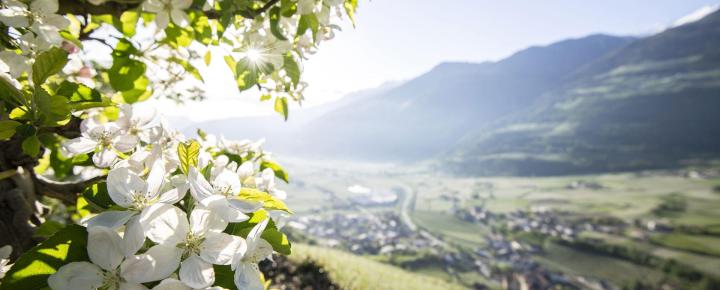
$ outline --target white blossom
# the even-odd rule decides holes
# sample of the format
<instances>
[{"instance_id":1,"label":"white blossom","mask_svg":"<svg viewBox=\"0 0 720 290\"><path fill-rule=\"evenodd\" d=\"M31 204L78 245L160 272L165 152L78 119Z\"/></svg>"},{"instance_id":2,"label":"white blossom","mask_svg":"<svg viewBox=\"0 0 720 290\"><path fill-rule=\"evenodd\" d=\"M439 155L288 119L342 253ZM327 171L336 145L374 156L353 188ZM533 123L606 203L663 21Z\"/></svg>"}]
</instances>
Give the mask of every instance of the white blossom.
<instances>
[{"instance_id":1,"label":"white blossom","mask_svg":"<svg viewBox=\"0 0 720 290\"><path fill-rule=\"evenodd\" d=\"M272 255L272 246L266 241L260 237L268 223L268 218L253 227L246 237L246 248L239 250L233 258L231 269L235 271L234 276L234 281L238 289L257 290L263 290L264 286L260 278L261 274L259 270L258 263Z\"/></svg>"},{"instance_id":2,"label":"white blossom","mask_svg":"<svg viewBox=\"0 0 720 290\"><path fill-rule=\"evenodd\" d=\"M122 239L116 231L106 227L97 226L88 228L88 240L87 251L91 262L74 262L64 265L48 278L48 284L52 290L92 290L101 288L106 289L148 289L139 283L142 283L162 279L166 277L164 273L151 265L161 265L172 261L173 257L161 255L153 255L152 259L153 263L137 263L130 259L125 259L125 246ZM155 254L155 248L160 246L154 246L147 253Z\"/></svg>"},{"instance_id":3,"label":"white blossom","mask_svg":"<svg viewBox=\"0 0 720 290\"><path fill-rule=\"evenodd\" d=\"M99 167L104 168L112 166L117 160L118 152L124 153L133 150L137 142L132 136L123 134L121 128L114 122L100 123L92 118L84 119L81 125L81 136L77 138L69 140L63 143L64 155L71 156L78 154L88 153L94 151L93 160L94 164Z\"/></svg>"},{"instance_id":4,"label":"white blossom","mask_svg":"<svg viewBox=\"0 0 720 290\"><path fill-rule=\"evenodd\" d=\"M189 24L189 19L184 10L188 9L193 2L190 0L146 0L142 6L145 11L155 13L156 15L155 21L159 29L165 29L171 19L174 24L184 27Z\"/></svg>"},{"instance_id":5,"label":"white blossom","mask_svg":"<svg viewBox=\"0 0 720 290\"><path fill-rule=\"evenodd\" d=\"M8 245L6 245L0 248L0 279L2 279L10 268L9 264L10 260L9 258L12 252L12 246Z\"/></svg>"},{"instance_id":6,"label":"white blossom","mask_svg":"<svg viewBox=\"0 0 720 290\"><path fill-rule=\"evenodd\" d=\"M160 245L174 246L177 255L181 255L183 259L180 265L179 275L180 279L185 285L197 289L211 286L216 280L212 264L221 265L229 265L232 261L234 255L238 250L246 247L243 239L237 236L227 234L222 232L227 227L228 222L207 208L197 208L192 211L188 222L186 214L176 207L168 205L158 207L151 222L148 223L148 238Z\"/></svg>"},{"instance_id":7,"label":"white blossom","mask_svg":"<svg viewBox=\"0 0 720 290\"><path fill-rule=\"evenodd\" d=\"M230 170L224 170L213 179L212 183L208 182L202 174L194 167L189 169L188 180L191 193L195 199L205 206L216 211L227 220L231 222L240 222L248 219L248 216L244 214L256 211L263 205L261 203L249 201L238 198L242 186L238 175Z\"/></svg>"}]
</instances>

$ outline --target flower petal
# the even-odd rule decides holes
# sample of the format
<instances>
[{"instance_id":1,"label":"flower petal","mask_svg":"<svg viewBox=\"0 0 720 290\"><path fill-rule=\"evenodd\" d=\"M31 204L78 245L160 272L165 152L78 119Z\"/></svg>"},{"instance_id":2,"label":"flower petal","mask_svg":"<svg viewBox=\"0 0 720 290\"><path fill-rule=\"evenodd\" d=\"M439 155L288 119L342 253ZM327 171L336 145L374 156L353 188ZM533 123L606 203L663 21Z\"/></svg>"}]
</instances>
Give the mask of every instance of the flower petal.
<instances>
[{"instance_id":1,"label":"flower petal","mask_svg":"<svg viewBox=\"0 0 720 290\"><path fill-rule=\"evenodd\" d=\"M147 178L147 191L146 198L152 199L156 197L165 180L165 170L164 165L161 159L154 162L152 166L149 174Z\"/></svg>"},{"instance_id":2,"label":"flower petal","mask_svg":"<svg viewBox=\"0 0 720 290\"><path fill-rule=\"evenodd\" d=\"M167 279L162 280L159 284L152 288L152 290L194 290L183 283L179 280L171 278L167 278Z\"/></svg>"},{"instance_id":3,"label":"flower petal","mask_svg":"<svg viewBox=\"0 0 720 290\"><path fill-rule=\"evenodd\" d=\"M189 8L192 3L192 0L171 0L170 2L173 8L178 9L185 9Z\"/></svg>"},{"instance_id":4,"label":"flower petal","mask_svg":"<svg viewBox=\"0 0 720 290\"><path fill-rule=\"evenodd\" d=\"M107 148L105 148L93 154L93 161L95 165L101 168L106 168L111 167L117 158L117 154L111 150Z\"/></svg>"},{"instance_id":5,"label":"flower petal","mask_svg":"<svg viewBox=\"0 0 720 290\"><path fill-rule=\"evenodd\" d=\"M124 246L123 248L125 257L130 257L136 254L138 250L142 247L145 241L145 235L142 226L139 221L140 217L139 215L133 217L126 225L123 237L123 242Z\"/></svg>"},{"instance_id":6,"label":"flower petal","mask_svg":"<svg viewBox=\"0 0 720 290\"><path fill-rule=\"evenodd\" d=\"M201 201L210 196L213 195L213 188L205 178L206 177L202 176L195 167L190 167L188 174L188 180L190 187L190 191L192 195L196 200Z\"/></svg>"},{"instance_id":7,"label":"flower petal","mask_svg":"<svg viewBox=\"0 0 720 290\"><path fill-rule=\"evenodd\" d=\"M228 222L222 218L219 214L215 213L208 209L202 208L196 208L191 212L190 219L190 228L192 233L196 235L203 235L208 232L220 232L224 230L228 226Z\"/></svg>"},{"instance_id":8,"label":"flower petal","mask_svg":"<svg viewBox=\"0 0 720 290\"><path fill-rule=\"evenodd\" d=\"M120 282L119 290L148 290L148 288L141 284L137 283Z\"/></svg>"},{"instance_id":9,"label":"flower petal","mask_svg":"<svg viewBox=\"0 0 720 290\"><path fill-rule=\"evenodd\" d=\"M34 0L30 5L30 9L31 11L42 15L46 15L53 14L57 12L59 8L59 5L58 0Z\"/></svg>"},{"instance_id":10,"label":"flower petal","mask_svg":"<svg viewBox=\"0 0 720 290\"><path fill-rule=\"evenodd\" d=\"M93 217L86 221L85 226L90 227L98 226L107 227L115 230L119 228L128 222L136 213L132 211L105 211Z\"/></svg>"},{"instance_id":11,"label":"flower petal","mask_svg":"<svg viewBox=\"0 0 720 290\"><path fill-rule=\"evenodd\" d=\"M108 193L112 200L118 205L126 208L132 206L134 197L136 194L146 192L148 184L135 174L129 171L129 168L121 167L110 170L107 179L107 187Z\"/></svg>"},{"instance_id":12,"label":"flower petal","mask_svg":"<svg viewBox=\"0 0 720 290\"><path fill-rule=\"evenodd\" d=\"M113 147L119 151L122 152L128 152L134 149L138 143L140 139L136 136L127 134L128 135L121 135L113 139Z\"/></svg>"},{"instance_id":13,"label":"flower petal","mask_svg":"<svg viewBox=\"0 0 720 290\"><path fill-rule=\"evenodd\" d=\"M123 243L121 238L118 233L111 229L106 227L95 226L87 229L88 237L87 251L90 259L93 263L108 271L114 270L119 266L123 259Z\"/></svg>"},{"instance_id":14,"label":"flower petal","mask_svg":"<svg viewBox=\"0 0 720 290\"><path fill-rule=\"evenodd\" d=\"M183 11L179 9L172 9L171 12L171 18L173 22L174 23L181 27L187 27L189 23L189 19L187 14Z\"/></svg>"},{"instance_id":15,"label":"flower petal","mask_svg":"<svg viewBox=\"0 0 720 290\"><path fill-rule=\"evenodd\" d=\"M229 200L222 196L218 195L214 195L200 201L201 204L215 212L219 215L223 217L226 221L235 223L244 221L250 218L240 210L230 205Z\"/></svg>"},{"instance_id":16,"label":"flower petal","mask_svg":"<svg viewBox=\"0 0 720 290\"><path fill-rule=\"evenodd\" d=\"M207 262L218 265L230 265L235 254L243 255L247 248L245 240L237 236L226 234L224 233L210 232L205 235L205 239L200 247L200 257Z\"/></svg>"},{"instance_id":17,"label":"flower petal","mask_svg":"<svg viewBox=\"0 0 720 290\"><path fill-rule=\"evenodd\" d=\"M230 206L240 211L245 213L249 213L254 212L262 208L263 204L262 202L246 200L244 199L232 198L234 199L228 199L229 203Z\"/></svg>"},{"instance_id":18,"label":"flower petal","mask_svg":"<svg viewBox=\"0 0 720 290\"><path fill-rule=\"evenodd\" d=\"M183 211L176 207L171 205L161 203L157 203L144 209L141 214L140 218L140 222L147 237L151 240L159 244L174 246L178 243L184 241L190 229L186 215Z\"/></svg>"},{"instance_id":19,"label":"flower petal","mask_svg":"<svg viewBox=\"0 0 720 290\"><path fill-rule=\"evenodd\" d=\"M213 181L213 187L217 189L218 188L222 189L223 191L228 190L231 195L238 195L242 187L239 176L235 172L227 170L223 170L223 171L219 173L217 177Z\"/></svg>"},{"instance_id":20,"label":"flower petal","mask_svg":"<svg viewBox=\"0 0 720 290\"><path fill-rule=\"evenodd\" d=\"M253 251L258 241L261 240L261 235L266 227L268 223L269 220L267 218L262 221L254 226L251 230L246 237L246 238L248 245L248 249L249 251Z\"/></svg>"},{"instance_id":21,"label":"flower petal","mask_svg":"<svg viewBox=\"0 0 720 290\"><path fill-rule=\"evenodd\" d=\"M72 156L76 154L88 153L94 150L94 149L98 144L97 142L88 138L84 137L80 137L68 140L63 143L63 149L69 154L65 154L67 157Z\"/></svg>"},{"instance_id":22,"label":"flower petal","mask_svg":"<svg viewBox=\"0 0 720 290\"><path fill-rule=\"evenodd\" d=\"M171 178L171 182L174 188L171 189L161 194L158 202L170 204L174 204L178 202L184 198L189 188L189 184L183 175L176 175Z\"/></svg>"},{"instance_id":23,"label":"flower petal","mask_svg":"<svg viewBox=\"0 0 720 290\"><path fill-rule=\"evenodd\" d=\"M215 275L212 264L206 262L196 255L193 254L183 261L180 266L179 276L181 281L187 285L195 289L204 288L212 285L215 280Z\"/></svg>"},{"instance_id":24,"label":"flower petal","mask_svg":"<svg viewBox=\"0 0 720 290\"><path fill-rule=\"evenodd\" d=\"M12 246L10 245L6 245L0 248L0 260L4 259L8 259L12 252Z\"/></svg>"},{"instance_id":25,"label":"flower petal","mask_svg":"<svg viewBox=\"0 0 720 290\"><path fill-rule=\"evenodd\" d=\"M238 289L249 290L263 290L264 286L260 278L260 272L256 264L246 263L241 263L235 271L234 278L235 285Z\"/></svg>"},{"instance_id":26,"label":"flower petal","mask_svg":"<svg viewBox=\"0 0 720 290\"><path fill-rule=\"evenodd\" d=\"M59 268L58 271L48 277L48 284L52 290L94 290L102 286L103 280L103 271L97 266L88 262L72 262Z\"/></svg>"},{"instance_id":27,"label":"flower petal","mask_svg":"<svg viewBox=\"0 0 720 290\"><path fill-rule=\"evenodd\" d=\"M162 10L156 13L155 21L158 28L158 29L163 30L167 27L169 20L169 15L166 11Z\"/></svg>"},{"instance_id":28,"label":"flower petal","mask_svg":"<svg viewBox=\"0 0 720 290\"><path fill-rule=\"evenodd\" d=\"M179 266L182 253L182 250L174 246L157 245L152 247L144 254L128 258L121 264L120 269L121 276L129 282L139 283L143 283L160 280L169 277Z\"/></svg>"}]
</instances>

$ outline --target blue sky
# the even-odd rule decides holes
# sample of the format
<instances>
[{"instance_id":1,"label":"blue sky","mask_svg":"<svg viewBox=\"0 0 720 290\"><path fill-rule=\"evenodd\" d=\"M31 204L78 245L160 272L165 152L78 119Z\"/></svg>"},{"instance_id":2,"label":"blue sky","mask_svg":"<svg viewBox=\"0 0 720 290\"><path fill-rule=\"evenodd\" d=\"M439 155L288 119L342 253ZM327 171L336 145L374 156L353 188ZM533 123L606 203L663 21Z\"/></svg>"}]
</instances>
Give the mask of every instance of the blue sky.
<instances>
[{"instance_id":1,"label":"blue sky","mask_svg":"<svg viewBox=\"0 0 720 290\"><path fill-rule=\"evenodd\" d=\"M650 35L671 26L675 21L704 7L716 7L720 1L686 0L614 0L592 1L570 0L444 0L360 0L356 29L347 24L334 40L322 44L318 52L305 64L304 77L311 84L306 93L307 105L313 106L339 98L349 92L375 87L387 81L405 80L426 72L439 63L446 61L461 61L478 62L501 59L517 51L533 45L544 45L564 39L580 37L596 33L620 35ZM208 101L201 104L189 104L195 114L193 119L200 120L272 113L271 104L260 104L254 93L236 94L223 78L213 78L216 83L208 84ZM188 108L168 108L169 115L187 116ZM233 109L224 112L223 107Z\"/></svg>"}]
</instances>

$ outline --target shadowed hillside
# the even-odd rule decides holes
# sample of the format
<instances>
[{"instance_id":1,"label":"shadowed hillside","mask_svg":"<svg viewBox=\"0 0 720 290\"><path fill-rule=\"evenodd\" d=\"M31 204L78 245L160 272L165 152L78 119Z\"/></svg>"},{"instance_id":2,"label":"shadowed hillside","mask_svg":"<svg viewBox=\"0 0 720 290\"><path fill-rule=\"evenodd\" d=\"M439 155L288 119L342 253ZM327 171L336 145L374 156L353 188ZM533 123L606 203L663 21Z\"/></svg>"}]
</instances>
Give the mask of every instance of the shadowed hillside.
<instances>
[{"instance_id":1,"label":"shadowed hillside","mask_svg":"<svg viewBox=\"0 0 720 290\"><path fill-rule=\"evenodd\" d=\"M617 51L609 54L582 68L574 76L574 80L563 87L544 94L540 103L531 110L469 134L452 156L455 172L470 174L542 175L675 167L692 161L718 157L717 149L720 144L720 56L717 48L720 44L720 13L716 12L697 22L671 29L657 35L636 41Z\"/></svg>"}]
</instances>

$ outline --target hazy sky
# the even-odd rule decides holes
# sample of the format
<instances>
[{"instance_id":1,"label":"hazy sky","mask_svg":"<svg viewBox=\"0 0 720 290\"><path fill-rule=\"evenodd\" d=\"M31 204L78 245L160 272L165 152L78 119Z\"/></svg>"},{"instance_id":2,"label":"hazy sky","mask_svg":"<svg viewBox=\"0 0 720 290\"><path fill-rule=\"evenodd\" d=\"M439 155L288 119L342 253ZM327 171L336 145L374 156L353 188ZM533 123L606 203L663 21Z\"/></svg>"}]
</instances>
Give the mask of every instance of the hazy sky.
<instances>
[{"instance_id":1,"label":"hazy sky","mask_svg":"<svg viewBox=\"0 0 720 290\"><path fill-rule=\"evenodd\" d=\"M332 40L322 44L318 53L305 63L304 77L311 87L306 91L307 107L339 98L349 92L375 87L388 81L409 79L425 72L443 61L459 61L478 62L501 59L517 51L532 45L545 45L556 41L598 33L621 35L647 35L658 32L670 26L679 19L703 8L717 7L720 1L696 0L614 0L592 1L570 0L444 0L360 0L356 29L348 25ZM165 102L159 102L163 112L171 117L190 116L194 120L202 120L272 113L272 103L258 103L258 95L254 92L239 94L224 64L217 60L207 69L203 70L206 75L208 100L202 103L189 103L182 107L176 107Z\"/></svg>"}]
</instances>

